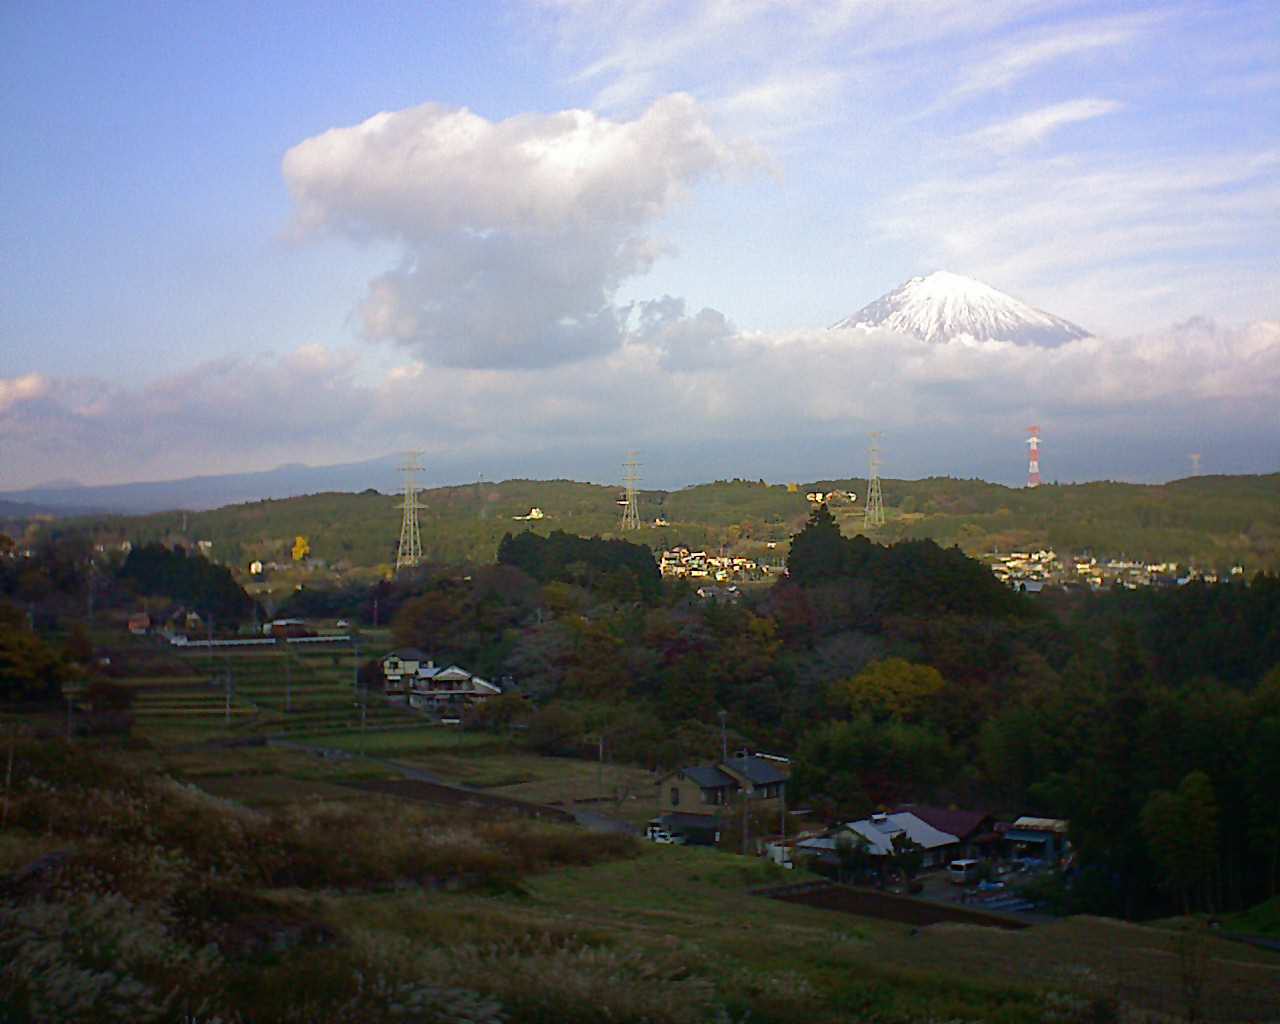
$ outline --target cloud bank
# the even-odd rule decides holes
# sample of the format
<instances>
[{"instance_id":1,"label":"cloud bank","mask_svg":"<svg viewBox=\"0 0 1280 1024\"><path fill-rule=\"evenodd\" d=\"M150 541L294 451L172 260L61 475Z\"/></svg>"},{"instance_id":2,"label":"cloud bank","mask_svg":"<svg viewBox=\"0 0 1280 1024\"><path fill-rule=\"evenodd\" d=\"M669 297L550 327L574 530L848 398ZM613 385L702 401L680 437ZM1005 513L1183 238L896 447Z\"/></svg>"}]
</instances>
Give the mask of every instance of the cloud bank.
<instances>
[{"instance_id":1,"label":"cloud bank","mask_svg":"<svg viewBox=\"0 0 1280 1024\"><path fill-rule=\"evenodd\" d=\"M1224 327L1202 318L1126 339L1086 338L1047 351L997 342L931 344L883 330L741 332L712 309L686 316L681 300L668 297L628 311L628 340L600 358L529 371L432 368L412 361L373 384L361 381L354 354L311 345L277 359L223 359L131 389L95 380L0 380L0 443L19 455L16 479L29 485L47 477L49 464L91 483L250 468L299 459L324 464L425 444L430 467L464 481L495 466L515 476L525 459L570 476L583 450L690 452L680 476L653 480L667 485L725 476L728 455L740 466L744 444L783 441L799 459L812 439L844 438L855 467L865 430L880 429L897 442L896 472L978 475L992 465L1009 465L1007 480L1017 481L1019 435L1027 422L1039 422L1053 439L1060 468L1070 445L1079 447L1070 461L1082 478L1126 475L1123 448L1165 436L1197 438L1195 450L1226 452L1244 436L1278 439L1273 397L1280 392L1280 322ZM424 382L449 402L422 402ZM813 474L840 472L840 465L815 464ZM941 444L928 439L956 440L960 455ZM1171 471L1183 468L1179 448Z\"/></svg>"}]
</instances>

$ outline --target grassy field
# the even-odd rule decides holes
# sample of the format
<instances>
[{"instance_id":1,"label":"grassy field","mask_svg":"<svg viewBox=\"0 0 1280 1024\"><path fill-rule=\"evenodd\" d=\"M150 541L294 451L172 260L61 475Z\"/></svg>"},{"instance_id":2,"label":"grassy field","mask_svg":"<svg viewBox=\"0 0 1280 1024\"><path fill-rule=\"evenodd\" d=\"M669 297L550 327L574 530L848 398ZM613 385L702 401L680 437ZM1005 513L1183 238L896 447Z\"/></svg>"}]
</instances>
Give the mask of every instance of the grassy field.
<instances>
[{"instance_id":1,"label":"grassy field","mask_svg":"<svg viewBox=\"0 0 1280 1024\"><path fill-rule=\"evenodd\" d=\"M384 707L363 734L351 704L350 654L250 651L217 659L208 668L231 669L237 685L228 723L223 689L206 685L198 655L186 656L195 678L173 673L127 681L137 690L135 741L77 741L52 765L50 778L74 781L65 794L19 785L10 826L0 831L0 870L11 870L46 852L71 849L145 895L170 877L176 892L209 884L204 858L236 880L234 898L260 916L304 919L336 939L329 945L245 961L230 956L220 969L223 997L256 1009L254 1020L338 1020L325 1000L366 999L342 981L373 966L401 979L428 979L501 1004L509 1021L624 1021L689 1024L711 1019L792 1024L849 1021L1169 1021L1190 1016L1189 991L1202 988L1196 1012L1206 1021L1280 1020L1280 956L1194 932L1091 918L1066 919L1012 932L968 925L919 927L766 899L751 890L804 877L755 860L703 849L655 846L618 837L611 854L583 853L594 837L573 827L510 822L500 811L420 803L362 791L346 784L399 777L384 757L490 793L535 803L570 803L638 823L655 814L652 778L645 770L530 754L511 739L431 725ZM89 798L82 786L104 785L100 771L77 772L80 755L137 774L121 794ZM263 745L267 735L371 756L329 759L304 750ZM1238 930L1268 932L1275 908L1265 905L1228 923ZM234 870L221 851L232 848L274 866ZM428 853L434 880L428 885L399 865L419 863ZM275 1002L294 990L313 993L310 1009ZM295 853L275 849L277 835L290 837ZM206 871L178 885L174 871Z\"/></svg>"},{"instance_id":2,"label":"grassy field","mask_svg":"<svg viewBox=\"0 0 1280 1024\"><path fill-rule=\"evenodd\" d=\"M1012 932L963 924L920 928L767 899L752 890L806 877L756 860L704 849L657 846L623 839L606 855L585 851L592 837L579 829L510 821L497 812L429 805L363 792L343 783L396 776L394 770L361 758L332 760L291 748L162 742L153 723L148 744L73 743L42 775L75 783L66 793L20 786L10 828L0 831L0 870L10 870L54 849L75 849L143 895L128 914L138 915L157 886L208 886L209 881L163 882L176 870L195 870L212 857L256 919L299 921L335 938L326 945L222 962L220 998L255 1009L255 1021L335 1020L337 1002L374 996L350 989L351 974L376 968L390 977L428 979L501 1004L508 1021L612 1021L688 1024L712 1019L802 1024L848 1021L993 1021L1016 1024L1046 1021L1173 1020L1187 1017L1187 978L1203 982L1202 1020L1280 1020L1280 957L1196 932L1190 940L1174 930L1089 918L1067 919ZM579 796L611 785L648 794L650 776L586 762L532 756L493 739L437 728L412 761L490 792L545 802L579 786ZM110 772L77 770L78 756L118 765L123 778L137 778L116 796L90 796L77 787L110 785ZM428 885L399 877L397 863L417 863L424 856L458 885ZM246 874L225 859L232 848L276 866ZM185 864L129 844L190 845ZM279 1002L281 992L308 992L306 1008ZM298 847L295 854L273 849L277 833ZM652 806L638 799L636 817L648 817ZM219 917L196 931L230 927ZM395 1020L371 1009L359 1019ZM389 743L401 734L388 731L371 735Z\"/></svg>"}]
</instances>

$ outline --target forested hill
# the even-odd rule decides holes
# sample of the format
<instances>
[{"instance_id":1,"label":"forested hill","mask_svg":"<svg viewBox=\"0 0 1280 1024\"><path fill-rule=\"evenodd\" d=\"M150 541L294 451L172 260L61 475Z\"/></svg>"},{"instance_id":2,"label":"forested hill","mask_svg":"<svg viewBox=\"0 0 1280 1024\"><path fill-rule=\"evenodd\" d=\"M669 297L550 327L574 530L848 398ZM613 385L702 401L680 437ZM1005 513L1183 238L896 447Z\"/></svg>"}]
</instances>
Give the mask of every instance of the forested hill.
<instances>
[{"instance_id":1,"label":"forested hill","mask_svg":"<svg viewBox=\"0 0 1280 1024\"><path fill-rule=\"evenodd\" d=\"M1045 486L1032 490L950 478L882 482L887 520L876 539L932 538L944 546L957 545L970 554L1050 546L1061 553L1088 551L1100 556L1179 562L1213 570L1243 564L1248 572L1280 569L1280 474L1253 476L1203 476L1155 486L1108 482ZM177 512L134 517L87 517L69 522L90 527L98 540L212 542L210 558L242 568L251 559L287 560L296 535L308 538L313 558L370 567L393 562L400 529L400 497L369 491L357 494L331 493L229 506L206 512ZM658 549L680 543L750 555L770 563L782 563L789 538L802 526L810 510L807 491L855 491L856 501L835 497L830 507L846 536L860 532L865 481L844 479L785 485L739 480L698 485L671 492L642 491L639 498L642 528L634 539ZM431 489L422 493L421 533L424 550L431 560L492 562L503 534L528 529L547 536L553 529L586 536L617 532L619 487L569 481L508 481ZM518 521L536 506L546 518Z\"/></svg>"}]
</instances>

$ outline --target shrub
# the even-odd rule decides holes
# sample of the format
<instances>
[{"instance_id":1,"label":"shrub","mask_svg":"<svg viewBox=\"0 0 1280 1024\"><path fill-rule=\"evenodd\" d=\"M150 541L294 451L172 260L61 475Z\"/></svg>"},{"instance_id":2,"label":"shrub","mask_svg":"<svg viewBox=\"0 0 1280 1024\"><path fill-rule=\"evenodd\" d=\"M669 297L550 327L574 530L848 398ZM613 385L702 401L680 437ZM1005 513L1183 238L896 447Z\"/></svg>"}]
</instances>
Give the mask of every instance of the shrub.
<instances>
[{"instance_id":1,"label":"shrub","mask_svg":"<svg viewBox=\"0 0 1280 1024\"><path fill-rule=\"evenodd\" d=\"M13 904L0 905L0 999L35 1020L82 1021L120 1020L153 1021L173 1019L180 1004L187 1009L203 1005L216 995L214 984L221 961L212 947L196 949L180 941L163 915L138 907L117 893L99 897L84 895L61 902L34 901L19 908Z\"/></svg>"}]
</instances>

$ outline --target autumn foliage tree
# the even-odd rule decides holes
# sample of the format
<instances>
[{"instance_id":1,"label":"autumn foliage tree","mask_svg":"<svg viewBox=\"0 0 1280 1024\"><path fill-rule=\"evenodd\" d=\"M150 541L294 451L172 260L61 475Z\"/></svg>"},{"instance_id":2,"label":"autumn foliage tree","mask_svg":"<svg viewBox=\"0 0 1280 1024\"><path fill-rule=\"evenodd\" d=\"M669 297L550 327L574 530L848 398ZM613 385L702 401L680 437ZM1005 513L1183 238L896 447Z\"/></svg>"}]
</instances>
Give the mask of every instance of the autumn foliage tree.
<instances>
[{"instance_id":1,"label":"autumn foliage tree","mask_svg":"<svg viewBox=\"0 0 1280 1024\"><path fill-rule=\"evenodd\" d=\"M912 663L900 658L890 658L873 663L855 677L834 682L828 689L828 701L836 713L845 719L867 714L877 719L891 718L912 722L921 720L944 689L944 679L933 666Z\"/></svg>"}]
</instances>

